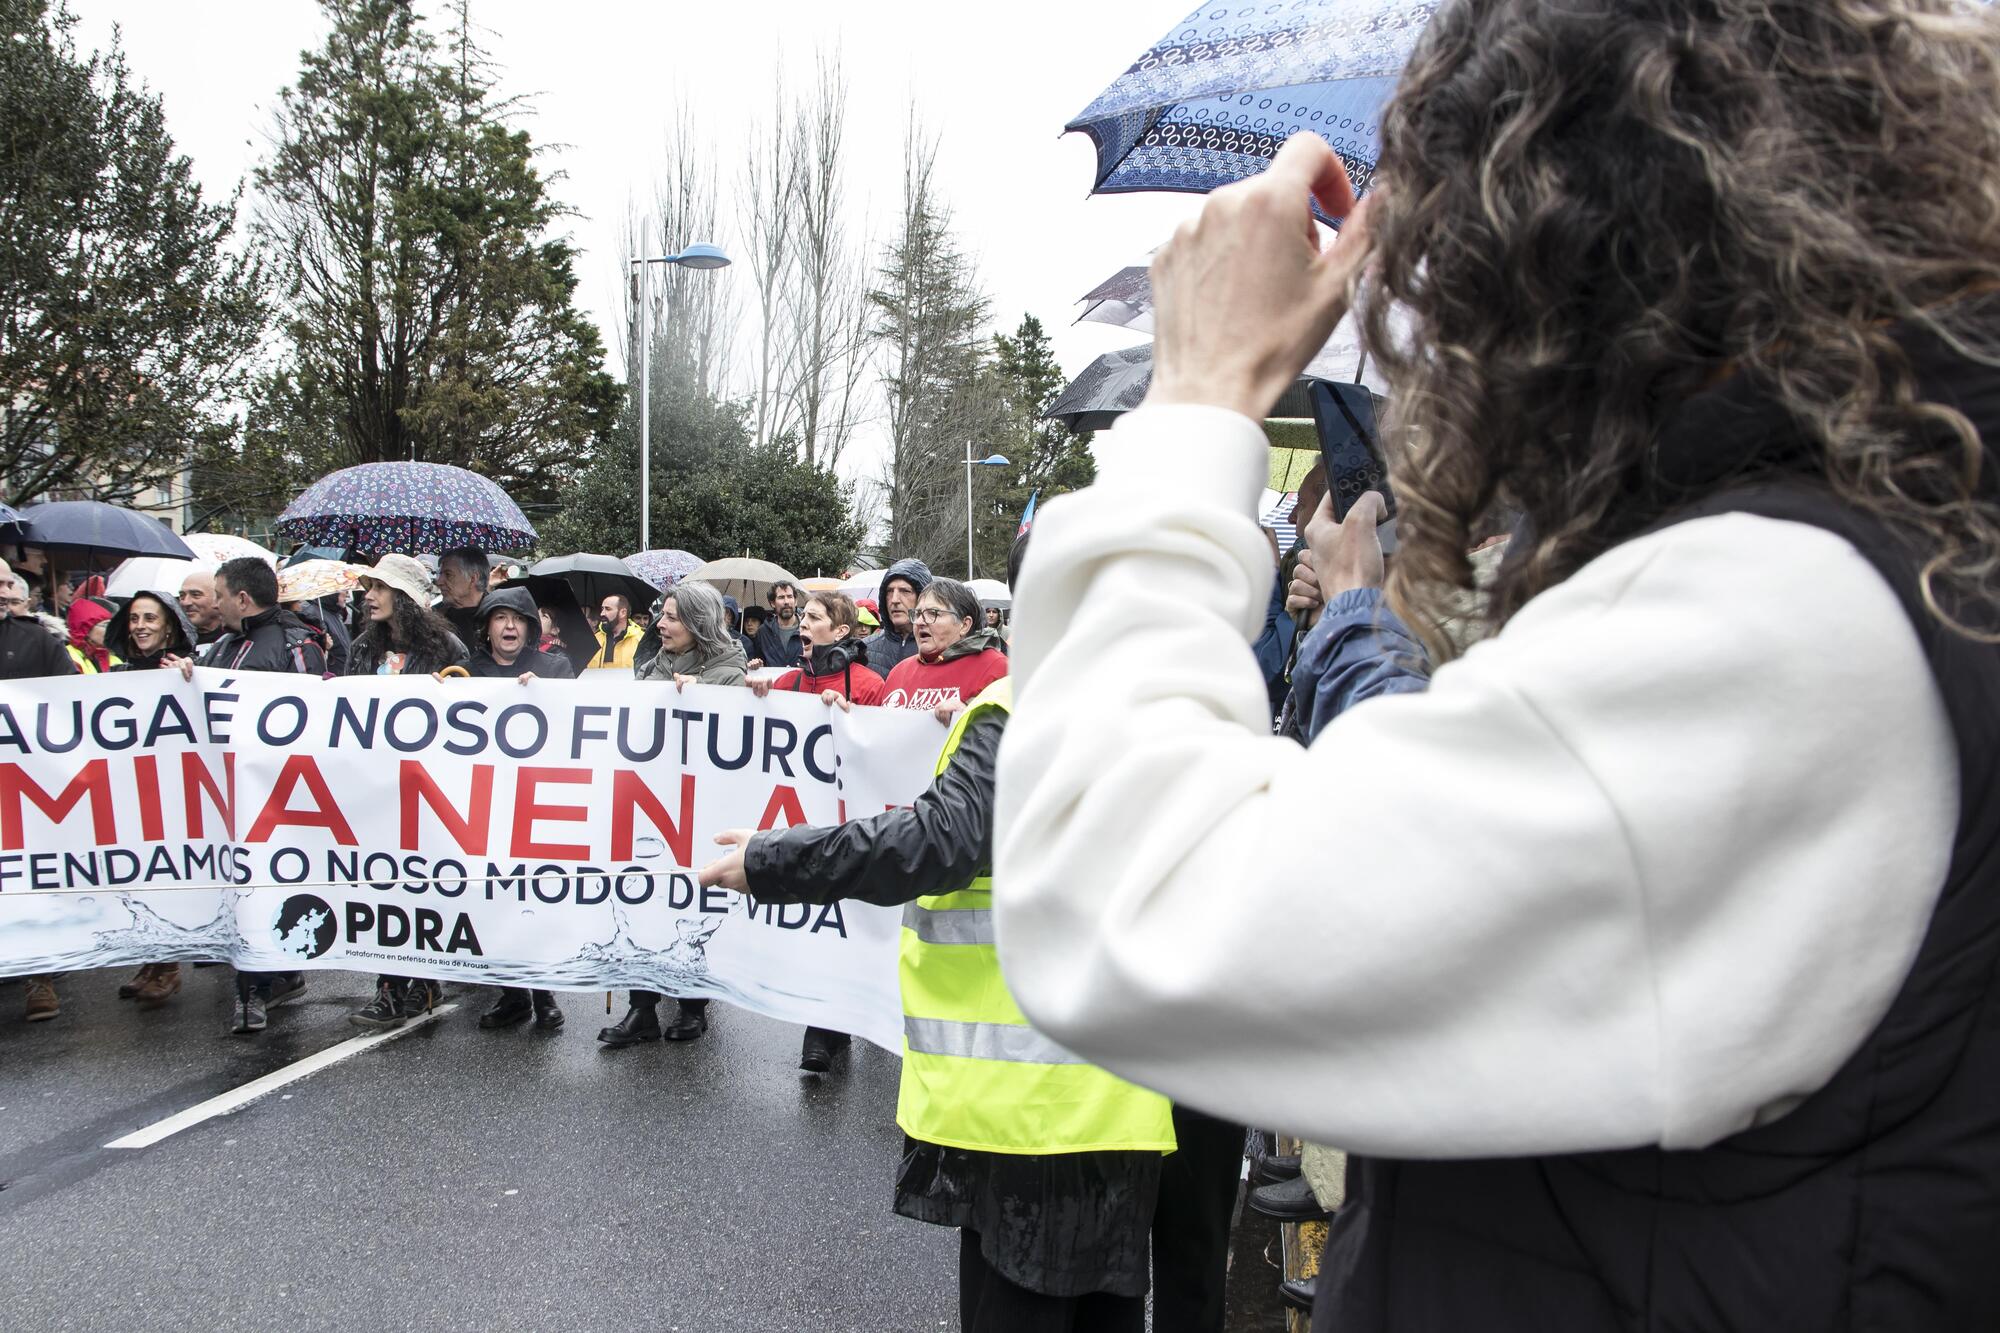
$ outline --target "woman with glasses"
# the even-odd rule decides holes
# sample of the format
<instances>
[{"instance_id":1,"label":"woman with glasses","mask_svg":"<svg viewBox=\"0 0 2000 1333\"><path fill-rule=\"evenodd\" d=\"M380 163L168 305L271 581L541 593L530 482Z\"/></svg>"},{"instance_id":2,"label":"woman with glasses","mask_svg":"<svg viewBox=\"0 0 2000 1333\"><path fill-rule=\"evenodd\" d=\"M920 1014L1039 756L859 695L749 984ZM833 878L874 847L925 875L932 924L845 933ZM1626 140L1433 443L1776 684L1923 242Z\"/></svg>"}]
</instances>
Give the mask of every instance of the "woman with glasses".
<instances>
[{"instance_id":1,"label":"woman with glasses","mask_svg":"<svg viewBox=\"0 0 2000 1333\"><path fill-rule=\"evenodd\" d=\"M897 664L888 675L884 706L931 709L945 721L993 682L1008 675L1009 665L997 632L983 627L984 616L977 597L964 583L940 577L925 587L911 616L918 654Z\"/></svg>"}]
</instances>

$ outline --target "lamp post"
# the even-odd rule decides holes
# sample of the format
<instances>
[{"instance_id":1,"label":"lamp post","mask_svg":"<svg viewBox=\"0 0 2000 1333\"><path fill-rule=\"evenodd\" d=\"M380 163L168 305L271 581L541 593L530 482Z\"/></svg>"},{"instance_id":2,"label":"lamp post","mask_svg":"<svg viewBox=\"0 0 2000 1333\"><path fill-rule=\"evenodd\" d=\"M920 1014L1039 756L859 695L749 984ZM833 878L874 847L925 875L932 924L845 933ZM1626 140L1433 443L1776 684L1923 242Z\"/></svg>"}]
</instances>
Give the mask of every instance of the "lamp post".
<instances>
[{"instance_id":1,"label":"lamp post","mask_svg":"<svg viewBox=\"0 0 2000 1333\"><path fill-rule=\"evenodd\" d=\"M656 257L635 258L630 261L640 282L639 297L641 320L641 532L639 550L652 550L650 540L650 266L654 264L673 264L698 271L727 267L732 261L718 245L696 241L677 253Z\"/></svg>"},{"instance_id":2,"label":"lamp post","mask_svg":"<svg viewBox=\"0 0 2000 1333\"><path fill-rule=\"evenodd\" d=\"M1009 466L1009 460L997 453L976 461L972 456L972 443L967 440L965 462L967 477L967 523L968 581L975 577L974 564L974 532L973 467L978 466Z\"/></svg>"}]
</instances>

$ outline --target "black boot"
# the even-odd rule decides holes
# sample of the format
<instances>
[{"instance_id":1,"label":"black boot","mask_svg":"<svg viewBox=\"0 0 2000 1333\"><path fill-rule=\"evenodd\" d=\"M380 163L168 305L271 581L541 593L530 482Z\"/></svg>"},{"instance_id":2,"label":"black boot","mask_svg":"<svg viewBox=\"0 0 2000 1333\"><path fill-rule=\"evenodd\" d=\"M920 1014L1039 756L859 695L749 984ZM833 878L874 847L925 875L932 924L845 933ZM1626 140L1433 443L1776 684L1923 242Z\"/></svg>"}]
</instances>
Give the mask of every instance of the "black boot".
<instances>
[{"instance_id":1,"label":"black boot","mask_svg":"<svg viewBox=\"0 0 2000 1333\"><path fill-rule=\"evenodd\" d=\"M627 1013L618 1024L600 1029L598 1040L610 1047L617 1048L641 1042L659 1040L662 1034L657 1014L657 1004L641 1002L636 994Z\"/></svg>"},{"instance_id":2,"label":"black boot","mask_svg":"<svg viewBox=\"0 0 2000 1333\"><path fill-rule=\"evenodd\" d=\"M805 1033L802 1045L799 1067L803 1071L819 1073L829 1070L835 1055L849 1046L852 1039L847 1034L809 1026Z\"/></svg>"},{"instance_id":3,"label":"black boot","mask_svg":"<svg viewBox=\"0 0 2000 1333\"><path fill-rule=\"evenodd\" d=\"M535 1026L539 1029L550 1031L560 1030L564 1025L565 1019L562 1011L558 1006L552 992L545 990L533 990L532 995L532 1005L534 1014Z\"/></svg>"},{"instance_id":4,"label":"black boot","mask_svg":"<svg viewBox=\"0 0 2000 1333\"><path fill-rule=\"evenodd\" d=\"M700 1038L706 1032L708 999L682 999L677 1001L677 1014L674 1020L666 1026L662 1034L667 1040L684 1041Z\"/></svg>"},{"instance_id":5,"label":"black boot","mask_svg":"<svg viewBox=\"0 0 2000 1333\"><path fill-rule=\"evenodd\" d=\"M508 987L502 989L491 1007L480 1016L479 1025L482 1029L494 1029L510 1027L526 1021L532 1016L533 1008L528 991L522 988Z\"/></svg>"},{"instance_id":6,"label":"black boot","mask_svg":"<svg viewBox=\"0 0 2000 1333\"><path fill-rule=\"evenodd\" d=\"M1300 1279L1287 1279L1281 1282L1280 1295L1284 1304L1292 1309L1311 1314L1316 1292L1316 1276Z\"/></svg>"}]
</instances>

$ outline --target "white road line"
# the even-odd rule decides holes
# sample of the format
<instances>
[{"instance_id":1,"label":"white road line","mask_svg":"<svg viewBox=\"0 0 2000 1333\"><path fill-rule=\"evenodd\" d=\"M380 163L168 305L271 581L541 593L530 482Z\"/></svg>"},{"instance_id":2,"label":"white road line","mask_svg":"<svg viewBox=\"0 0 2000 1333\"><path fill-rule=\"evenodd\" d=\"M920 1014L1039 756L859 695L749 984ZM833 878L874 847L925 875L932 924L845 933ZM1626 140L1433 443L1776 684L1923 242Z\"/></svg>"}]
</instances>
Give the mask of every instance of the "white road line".
<instances>
[{"instance_id":1,"label":"white road line","mask_svg":"<svg viewBox=\"0 0 2000 1333\"><path fill-rule=\"evenodd\" d=\"M104 1145L108 1149L137 1149L149 1147L173 1135L208 1120L235 1111L281 1087L296 1082L370 1048L397 1039L458 1009L456 1002L443 1004L398 1028L349 1039L198 1104Z\"/></svg>"}]
</instances>

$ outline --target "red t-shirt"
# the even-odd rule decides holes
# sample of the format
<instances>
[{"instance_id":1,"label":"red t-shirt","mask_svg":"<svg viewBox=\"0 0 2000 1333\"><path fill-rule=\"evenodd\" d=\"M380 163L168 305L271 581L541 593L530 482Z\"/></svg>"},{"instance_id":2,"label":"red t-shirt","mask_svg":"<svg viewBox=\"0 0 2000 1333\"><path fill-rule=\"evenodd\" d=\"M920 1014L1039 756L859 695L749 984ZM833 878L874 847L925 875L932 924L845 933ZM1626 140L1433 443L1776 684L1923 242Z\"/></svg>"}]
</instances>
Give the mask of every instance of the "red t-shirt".
<instances>
[{"instance_id":1,"label":"red t-shirt","mask_svg":"<svg viewBox=\"0 0 2000 1333\"><path fill-rule=\"evenodd\" d=\"M883 706L929 709L952 703L969 703L991 684L1009 674L1009 659L1003 652L989 648L978 653L938 663L925 663L919 656L906 659L890 670Z\"/></svg>"},{"instance_id":2,"label":"red t-shirt","mask_svg":"<svg viewBox=\"0 0 2000 1333\"><path fill-rule=\"evenodd\" d=\"M858 662L845 671L819 676L804 675L800 669L792 669L777 679L772 687L776 690L817 695L827 690L846 695L854 704L873 706L881 704L887 691L880 674Z\"/></svg>"}]
</instances>

